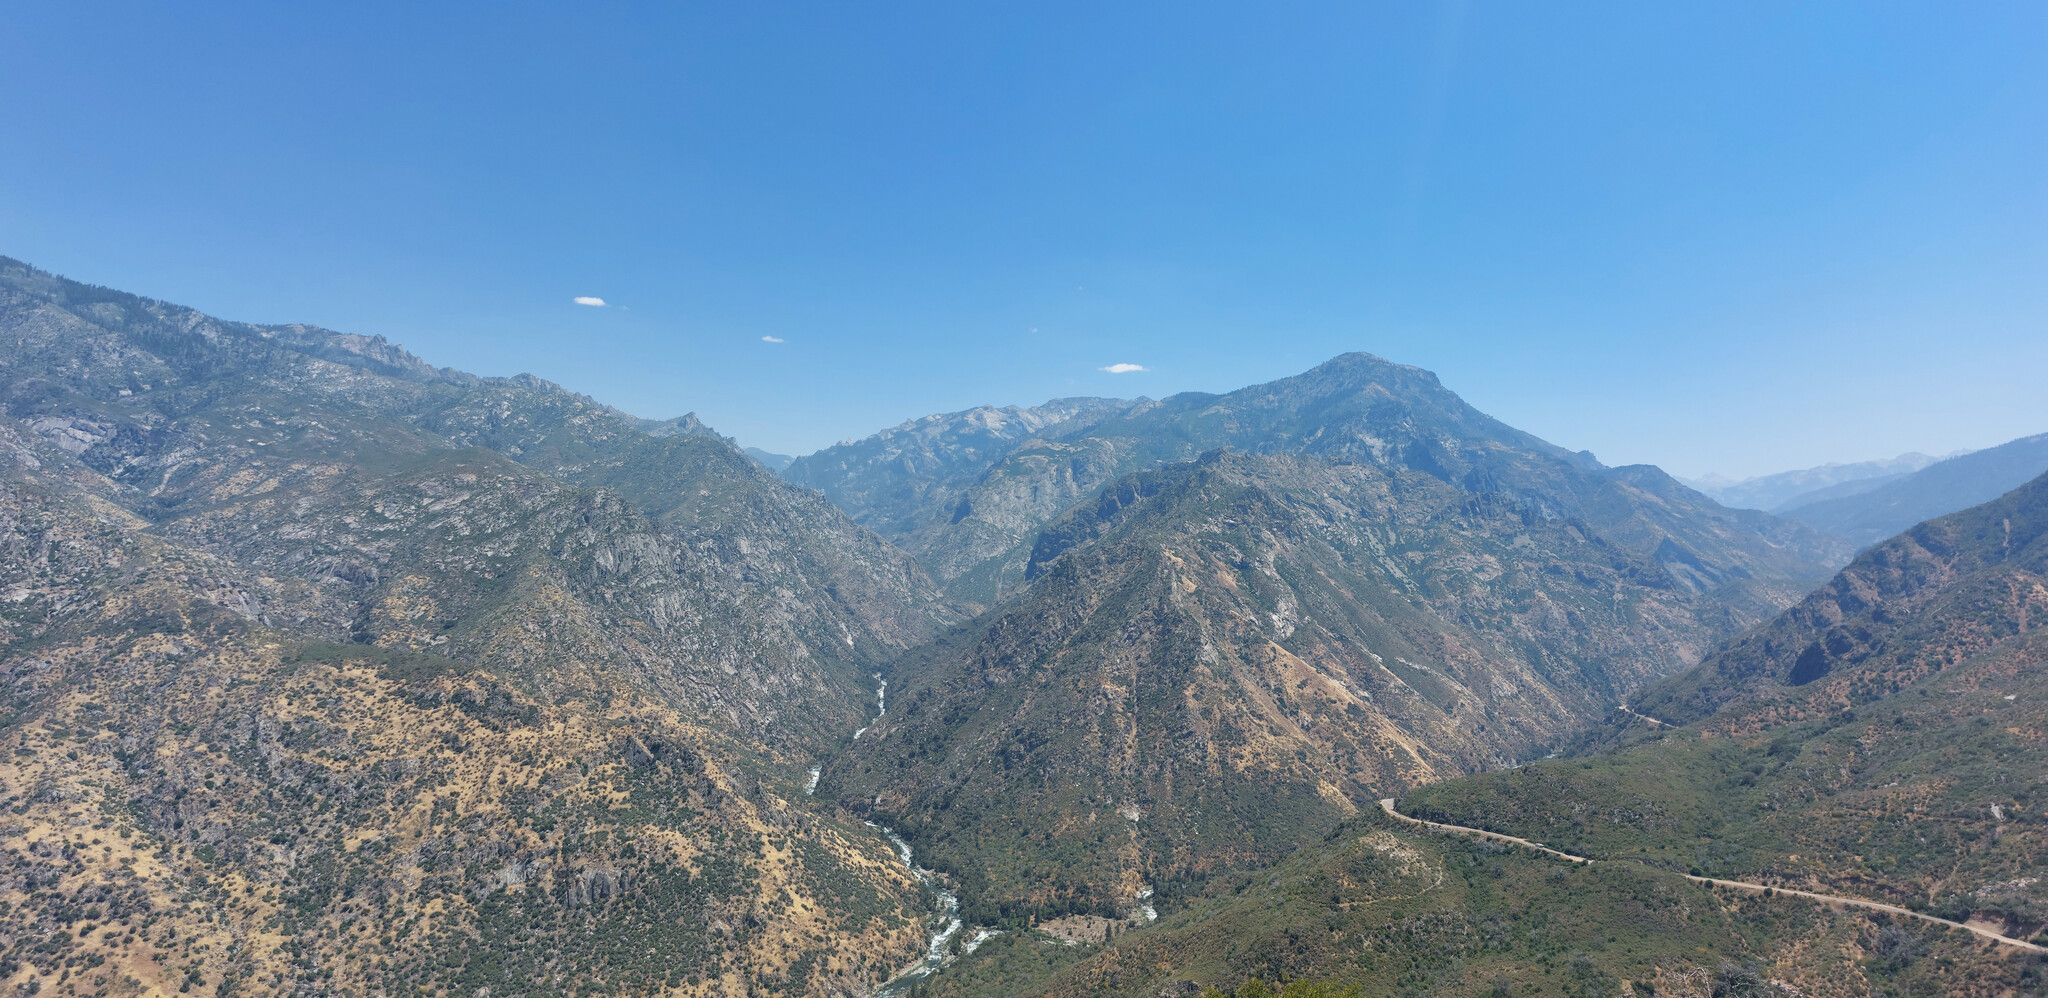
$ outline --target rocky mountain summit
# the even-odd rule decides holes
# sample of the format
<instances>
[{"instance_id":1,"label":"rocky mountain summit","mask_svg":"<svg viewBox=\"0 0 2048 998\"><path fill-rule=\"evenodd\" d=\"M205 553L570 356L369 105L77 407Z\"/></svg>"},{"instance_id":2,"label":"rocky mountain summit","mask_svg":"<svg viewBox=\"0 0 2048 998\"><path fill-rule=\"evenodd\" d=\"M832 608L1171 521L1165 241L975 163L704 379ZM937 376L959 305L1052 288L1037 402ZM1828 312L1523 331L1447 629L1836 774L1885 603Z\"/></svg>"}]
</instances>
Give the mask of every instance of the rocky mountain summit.
<instances>
[{"instance_id":1,"label":"rocky mountain summit","mask_svg":"<svg viewBox=\"0 0 2048 998\"><path fill-rule=\"evenodd\" d=\"M1028 422L1005 423L1004 446L973 449L974 459L945 464L946 488L921 491L914 483L930 462L909 454L886 465L904 484L885 491L880 470L855 472L827 494L914 554L958 597L986 605L1021 585L1035 535L1046 524L1121 475L1194 459L1218 447L1257 455L1294 455L1368 465L1390 472L1418 471L1476 496L1506 495L1545 518L1576 518L1675 567L1688 587L1704 590L1729 585L1754 592L1747 609L1760 617L1784 605L1851 553L1839 540L1758 513L1725 509L1651 467L1607 468L1588 454L1570 452L1482 414L1421 369L1356 352L1336 358L1300 375L1222 395L1188 392L1162 400L1059 408L1083 413L1027 435ZM932 417L820 455L843 465L851 453L895 454L920 425L954 426L950 417ZM790 466L792 480L817 484L840 474L807 457ZM876 514L875 496L887 493L887 514Z\"/></svg>"}]
</instances>

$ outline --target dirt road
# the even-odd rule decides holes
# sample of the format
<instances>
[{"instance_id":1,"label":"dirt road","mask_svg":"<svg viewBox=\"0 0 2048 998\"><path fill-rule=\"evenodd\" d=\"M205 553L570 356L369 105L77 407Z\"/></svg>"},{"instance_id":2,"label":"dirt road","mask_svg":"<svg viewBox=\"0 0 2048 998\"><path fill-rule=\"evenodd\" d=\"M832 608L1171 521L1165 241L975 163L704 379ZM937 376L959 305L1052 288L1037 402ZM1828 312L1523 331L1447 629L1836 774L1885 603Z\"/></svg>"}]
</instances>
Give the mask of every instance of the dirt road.
<instances>
[{"instance_id":1,"label":"dirt road","mask_svg":"<svg viewBox=\"0 0 2048 998\"><path fill-rule=\"evenodd\" d=\"M2048 952L2048 947L2003 935L1987 927L1961 923L1913 911L1903 907L1863 899L1823 894L1789 888L1684 874L1688 879L1698 883L1759 893L1770 891L1780 894L1796 896L1828 904L1874 910L1964 930L1986 939L2032 952ZM1381 810L1398 820L1443 831L1514 844L1576 863L1591 864L1593 859L1564 852L1527 839L1470 827L1452 825L1410 817L1397 812L1394 798L1380 800Z\"/></svg>"}]
</instances>

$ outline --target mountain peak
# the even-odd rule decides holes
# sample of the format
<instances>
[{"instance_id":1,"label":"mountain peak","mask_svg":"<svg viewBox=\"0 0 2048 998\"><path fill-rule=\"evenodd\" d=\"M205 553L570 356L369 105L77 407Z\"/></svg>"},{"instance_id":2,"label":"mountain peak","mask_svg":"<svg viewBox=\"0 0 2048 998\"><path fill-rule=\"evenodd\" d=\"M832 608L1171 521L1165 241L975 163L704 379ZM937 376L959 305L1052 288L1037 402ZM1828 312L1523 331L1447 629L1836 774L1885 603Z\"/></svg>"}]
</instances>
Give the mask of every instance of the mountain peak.
<instances>
[{"instance_id":1,"label":"mountain peak","mask_svg":"<svg viewBox=\"0 0 2048 998\"><path fill-rule=\"evenodd\" d=\"M1441 382L1434 373L1418 366L1403 364L1366 351L1352 351L1335 356L1305 373L1314 374L1319 372L1342 373L1378 378L1387 375L1416 379L1435 387L1441 388Z\"/></svg>"}]
</instances>

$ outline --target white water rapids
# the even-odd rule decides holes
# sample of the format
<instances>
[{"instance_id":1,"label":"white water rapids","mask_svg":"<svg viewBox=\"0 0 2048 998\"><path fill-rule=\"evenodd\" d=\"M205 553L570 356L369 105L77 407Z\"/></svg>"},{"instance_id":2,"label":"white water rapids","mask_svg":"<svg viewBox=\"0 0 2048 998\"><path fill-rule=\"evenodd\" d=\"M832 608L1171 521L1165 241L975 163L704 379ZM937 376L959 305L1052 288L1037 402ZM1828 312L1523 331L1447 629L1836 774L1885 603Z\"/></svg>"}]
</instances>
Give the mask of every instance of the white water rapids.
<instances>
[{"instance_id":1,"label":"white water rapids","mask_svg":"<svg viewBox=\"0 0 2048 998\"><path fill-rule=\"evenodd\" d=\"M892 845L906 868L923 888L932 891L939 903L939 912L933 921L935 930L928 943L925 955L919 962L891 978L873 993L869 998L899 998L915 983L937 970L945 963L952 940L963 928L957 895L945 887L934 872L920 868L914 863L912 847L892 829L865 821L869 827L878 829ZM873 676L877 682L877 715L874 721L854 733L856 741L887 714L887 681L879 672ZM808 791L814 790L819 778L819 769L812 769ZM984 929L983 937L975 940L976 945L993 932Z\"/></svg>"},{"instance_id":2,"label":"white water rapids","mask_svg":"<svg viewBox=\"0 0 2048 998\"><path fill-rule=\"evenodd\" d=\"M953 938L963 928L957 896L942 886L932 872L921 869L914 864L911 846L890 828L869 822L869 826L878 828L897 850L903 862L920 884L934 892L940 903L939 929L931 938L924 958L911 968L896 975L875 992L870 998L896 998L904 993L917 981L939 969L945 961L948 946Z\"/></svg>"},{"instance_id":3,"label":"white water rapids","mask_svg":"<svg viewBox=\"0 0 2048 998\"><path fill-rule=\"evenodd\" d=\"M886 714L886 696L887 680L879 673L875 673L874 677L878 683L877 694L878 712L875 721L868 725L862 727L854 733L853 739L857 741L871 728L873 723L879 723Z\"/></svg>"}]
</instances>

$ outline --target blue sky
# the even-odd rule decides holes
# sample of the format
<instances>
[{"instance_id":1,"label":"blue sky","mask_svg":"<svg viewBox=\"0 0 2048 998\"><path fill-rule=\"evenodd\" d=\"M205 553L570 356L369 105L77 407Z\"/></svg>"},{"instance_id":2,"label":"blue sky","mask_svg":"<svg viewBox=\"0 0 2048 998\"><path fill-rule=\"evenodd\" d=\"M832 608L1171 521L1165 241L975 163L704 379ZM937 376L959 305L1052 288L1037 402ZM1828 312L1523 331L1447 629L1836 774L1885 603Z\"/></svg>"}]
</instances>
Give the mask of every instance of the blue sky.
<instances>
[{"instance_id":1,"label":"blue sky","mask_svg":"<svg viewBox=\"0 0 2048 998\"><path fill-rule=\"evenodd\" d=\"M1070 395L1228 391L1358 348L1430 368L1484 411L1604 461L1743 475L1840 460L1986 446L2048 426L2048 2L2017 4L705 4L585 5L11 4L0 24L0 251L71 276L254 321L305 321L393 338L433 361L491 375L532 371L649 417L692 411L744 443L799 453L927 412Z\"/></svg>"}]
</instances>

